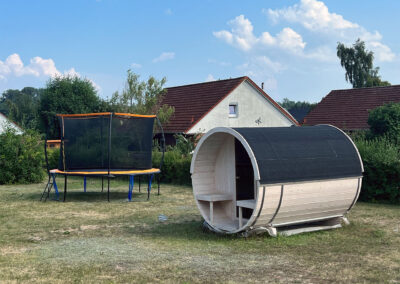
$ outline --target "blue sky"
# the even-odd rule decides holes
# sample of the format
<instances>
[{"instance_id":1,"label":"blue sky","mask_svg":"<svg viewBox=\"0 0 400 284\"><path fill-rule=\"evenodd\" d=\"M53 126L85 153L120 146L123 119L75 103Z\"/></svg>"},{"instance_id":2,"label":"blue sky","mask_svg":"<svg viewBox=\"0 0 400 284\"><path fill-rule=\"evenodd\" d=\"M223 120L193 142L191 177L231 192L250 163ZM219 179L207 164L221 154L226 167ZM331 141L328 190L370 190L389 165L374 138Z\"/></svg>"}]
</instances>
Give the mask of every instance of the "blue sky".
<instances>
[{"instance_id":1,"label":"blue sky","mask_svg":"<svg viewBox=\"0 0 400 284\"><path fill-rule=\"evenodd\" d=\"M22 88L26 86L43 87L51 76L73 74L88 78L96 85L102 97L109 97L114 91L123 89L126 71L130 68L145 80L150 74L158 78L167 77L167 87L247 75L258 84L265 81L265 89L270 96L279 101L286 97L295 100L318 101L331 90L352 87L344 80L344 72L334 51L338 41L350 44L360 37L375 54L375 65L380 67L382 78L394 84L400 84L400 39L398 35L400 1L349 1L339 0L323 1L309 0L287 1L266 0L262 1L118 1L114 0L60 1L16 1L0 1L0 92L12 88Z\"/></svg>"}]
</instances>

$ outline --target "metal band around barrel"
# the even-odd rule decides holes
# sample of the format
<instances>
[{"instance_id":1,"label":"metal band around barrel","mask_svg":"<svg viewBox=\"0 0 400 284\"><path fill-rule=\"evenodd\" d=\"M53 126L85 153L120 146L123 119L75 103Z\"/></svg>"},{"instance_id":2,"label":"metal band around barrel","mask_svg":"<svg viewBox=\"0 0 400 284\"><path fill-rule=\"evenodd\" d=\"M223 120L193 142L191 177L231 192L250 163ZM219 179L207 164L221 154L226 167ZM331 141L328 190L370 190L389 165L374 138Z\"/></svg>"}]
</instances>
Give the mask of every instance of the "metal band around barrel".
<instances>
[{"instance_id":1,"label":"metal band around barrel","mask_svg":"<svg viewBox=\"0 0 400 284\"><path fill-rule=\"evenodd\" d=\"M280 209L282 202L284 190L284 185L281 185L281 193L279 203L276 211L271 219L268 223L270 225L272 225L272 223L277 215Z\"/></svg>"}]
</instances>

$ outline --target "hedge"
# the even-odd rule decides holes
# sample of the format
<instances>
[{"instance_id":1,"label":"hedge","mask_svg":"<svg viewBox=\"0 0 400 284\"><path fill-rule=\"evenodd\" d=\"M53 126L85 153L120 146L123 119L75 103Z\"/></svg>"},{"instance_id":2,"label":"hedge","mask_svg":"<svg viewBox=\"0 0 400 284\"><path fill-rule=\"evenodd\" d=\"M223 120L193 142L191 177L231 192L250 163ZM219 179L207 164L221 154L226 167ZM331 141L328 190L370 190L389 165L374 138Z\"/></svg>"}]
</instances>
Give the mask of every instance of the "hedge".
<instances>
[{"instance_id":1,"label":"hedge","mask_svg":"<svg viewBox=\"0 0 400 284\"><path fill-rule=\"evenodd\" d=\"M27 131L23 134L17 134L12 128L7 128L0 136L0 184L27 183L35 183L42 182L45 175L44 167L43 166L44 156L43 143L40 138L39 134L32 131Z\"/></svg>"},{"instance_id":2,"label":"hedge","mask_svg":"<svg viewBox=\"0 0 400 284\"><path fill-rule=\"evenodd\" d=\"M191 185L190 165L191 163L191 155L186 155L182 154L179 150L175 149L171 149L165 153L164 162L162 167L162 171L160 175L160 180L163 182L177 184ZM158 168L160 164L162 153L158 151L153 151L153 167Z\"/></svg>"},{"instance_id":3,"label":"hedge","mask_svg":"<svg viewBox=\"0 0 400 284\"><path fill-rule=\"evenodd\" d=\"M52 169L57 169L59 164L60 150L59 148L47 148L47 154L49 166L50 171Z\"/></svg>"},{"instance_id":4,"label":"hedge","mask_svg":"<svg viewBox=\"0 0 400 284\"><path fill-rule=\"evenodd\" d=\"M386 138L370 140L360 138L354 140L357 146L364 164L364 175L361 193L360 194L360 200L376 202L387 202L400 204L400 154L397 146L391 143Z\"/></svg>"}]
</instances>

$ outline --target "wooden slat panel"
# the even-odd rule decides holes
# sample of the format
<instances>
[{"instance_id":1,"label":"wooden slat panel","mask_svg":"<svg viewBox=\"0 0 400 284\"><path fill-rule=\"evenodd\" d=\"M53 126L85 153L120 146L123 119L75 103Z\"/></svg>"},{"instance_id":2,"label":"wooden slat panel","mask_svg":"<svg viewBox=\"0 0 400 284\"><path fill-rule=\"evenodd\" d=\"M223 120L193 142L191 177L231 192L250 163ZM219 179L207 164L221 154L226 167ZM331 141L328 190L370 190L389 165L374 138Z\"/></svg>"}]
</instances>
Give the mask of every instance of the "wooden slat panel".
<instances>
[{"instance_id":1,"label":"wooden slat panel","mask_svg":"<svg viewBox=\"0 0 400 284\"><path fill-rule=\"evenodd\" d=\"M343 214L347 211L347 207L343 207L339 208L335 207L330 208L328 207L323 210L317 209L319 210L301 210L296 212L280 213L278 214L273 222L275 224L291 221L295 221L307 219L318 218L322 218L331 215L339 214Z\"/></svg>"},{"instance_id":2,"label":"wooden slat panel","mask_svg":"<svg viewBox=\"0 0 400 284\"><path fill-rule=\"evenodd\" d=\"M281 206L293 206L311 204L319 204L327 202L338 201L351 200L351 202L354 198L355 196L354 192L353 194L345 193L346 194L342 194L323 196L318 196L316 197L312 196L308 196L301 198L296 198L298 199L292 198L286 198L286 196L284 196L284 202Z\"/></svg>"},{"instance_id":3,"label":"wooden slat panel","mask_svg":"<svg viewBox=\"0 0 400 284\"><path fill-rule=\"evenodd\" d=\"M201 173L197 173L197 172L192 174L192 178L199 179L214 179L215 177L214 178L214 174L213 172Z\"/></svg>"},{"instance_id":4,"label":"wooden slat panel","mask_svg":"<svg viewBox=\"0 0 400 284\"><path fill-rule=\"evenodd\" d=\"M337 210L327 211L316 213L311 213L300 215L287 217L281 218L276 218L273 223L276 224L291 222L295 222L300 221L327 217L337 215L343 215L344 210L346 209L341 209Z\"/></svg>"},{"instance_id":5,"label":"wooden slat panel","mask_svg":"<svg viewBox=\"0 0 400 284\"><path fill-rule=\"evenodd\" d=\"M195 164L195 168L205 166L214 166L216 165L212 162L214 161L208 160L210 161L198 161L196 160Z\"/></svg>"},{"instance_id":6,"label":"wooden slat panel","mask_svg":"<svg viewBox=\"0 0 400 284\"><path fill-rule=\"evenodd\" d=\"M235 217L236 219L235 208L236 195L235 172L235 158L234 139L231 135L225 134L225 138L222 142L218 153L217 153L215 165L215 186L217 192L226 194L230 196L233 201L230 206L224 206L225 214L231 217L232 221Z\"/></svg>"}]
</instances>

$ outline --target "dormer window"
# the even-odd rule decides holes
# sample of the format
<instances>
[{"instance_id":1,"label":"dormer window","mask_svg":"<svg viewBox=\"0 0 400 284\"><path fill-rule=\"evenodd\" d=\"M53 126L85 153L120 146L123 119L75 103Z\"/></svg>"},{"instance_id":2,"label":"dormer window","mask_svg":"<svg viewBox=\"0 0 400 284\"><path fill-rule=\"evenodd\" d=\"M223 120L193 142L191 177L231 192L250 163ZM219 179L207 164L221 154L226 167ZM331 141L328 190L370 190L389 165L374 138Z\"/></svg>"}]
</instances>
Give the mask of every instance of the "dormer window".
<instances>
[{"instance_id":1,"label":"dormer window","mask_svg":"<svg viewBox=\"0 0 400 284\"><path fill-rule=\"evenodd\" d=\"M236 103L230 103L229 106L229 117L237 117L238 115L238 104Z\"/></svg>"}]
</instances>

